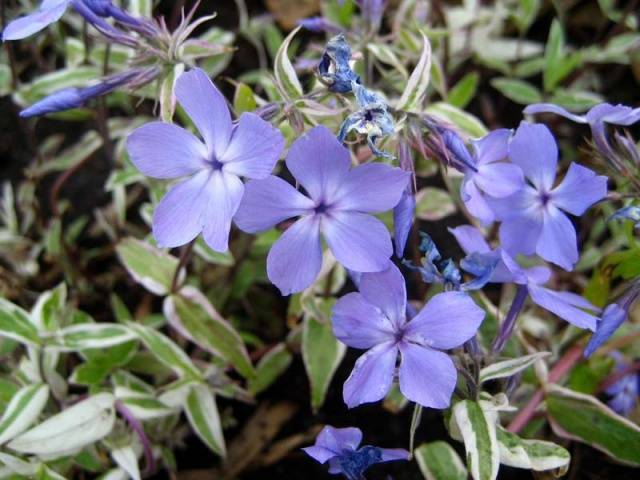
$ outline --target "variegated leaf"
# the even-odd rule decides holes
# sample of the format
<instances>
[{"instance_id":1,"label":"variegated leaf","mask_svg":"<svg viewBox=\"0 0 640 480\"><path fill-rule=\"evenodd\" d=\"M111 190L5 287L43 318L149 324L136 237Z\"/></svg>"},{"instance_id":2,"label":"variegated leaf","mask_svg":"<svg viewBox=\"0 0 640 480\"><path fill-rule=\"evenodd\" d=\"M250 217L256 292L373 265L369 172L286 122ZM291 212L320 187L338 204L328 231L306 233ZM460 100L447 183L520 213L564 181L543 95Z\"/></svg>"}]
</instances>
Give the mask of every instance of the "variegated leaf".
<instances>
[{"instance_id":1,"label":"variegated leaf","mask_svg":"<svg viewBox=\"0 0 640 480\"><path fill-rule=\"evenodd\" d=\"M567 471L571 457L568 451L562 447L552 442L534 439L523 439L499 426L497 428L497 435L500 451L500 462L505 465L518 468L538 471L553 470L557 470L561 473Z\"/></svg>"},{"instance_id":2,"label":"variegated leaf","mask_svg":"<svg viewBox=\"0 0 640 480\"><path fill-rule=\"evenodd\" d=\"M483 382L495 379L510 377L534 364L539 359L549 356L550 352L538 352L536 353L513 359L497 362L482 369L480 373L480 381Z\"/></svg>"},{"instance_id":3,"label":"variegated leaf","mask_svg":"<svg viewBox=\"0 0 640 480\"><path fill-rule=\"evenodd\" d=\"M414 451L414 455L424 478L427 480L466 480L468 477L468 473L462 461L454 449L447 443L443 441L437 441L421 445Z\"/></svg>"},{"instance_id":4,"label":"variegated leaf","mask_svg":"<svg viewBox=\"0 0 640 480\"><path fill-rule=\"evenodd\" d=\"M13 396L0 420L0 445L3 444L19 435L28 429L38 418L45 406L49 397L49 387L41 383L27 386L22 388Z\"/></svg>"},{"instance_id":5,"label":"variegated leaf","mask_svg":"<svg viewBox=\"0 0 640 480\"><path fill-rule=\"evenodd\" d=\"M290 100L298 98L303 95L303 90L294 68L288 57L288 49L292 40L301 27L298 27L290 32L281 45L275 57L274 64L274 71L276 82L281 92L286 99Z\"/></svg>"},{"instance_id":6,"label":"variegated leaf","mask_svg":"<svg viewBox=\"0 0 640 480\"><path fill-rule=\"evenodd\" d=\"M220 419L216 403L213 395L210 389L204 384L199 384L192 387L187 399L185 411L188 419L195 432L208 447L215 453L221 456L226 456L226 448Z\"/></svg>"},{"instance_id":7,"label":"variegated leaf","mask_svg":"<svg viewBox=\"0 0 640 480\"><path fill-rule=\"evenodd\" d=\"M430 42L426 35L422 32L423 45L422 52L419 60L410 77L397 106L398 110L414 111L419 110L423 102L426 91L430 81L431 63L432 50Z\"/></svg>"}]
</instances>

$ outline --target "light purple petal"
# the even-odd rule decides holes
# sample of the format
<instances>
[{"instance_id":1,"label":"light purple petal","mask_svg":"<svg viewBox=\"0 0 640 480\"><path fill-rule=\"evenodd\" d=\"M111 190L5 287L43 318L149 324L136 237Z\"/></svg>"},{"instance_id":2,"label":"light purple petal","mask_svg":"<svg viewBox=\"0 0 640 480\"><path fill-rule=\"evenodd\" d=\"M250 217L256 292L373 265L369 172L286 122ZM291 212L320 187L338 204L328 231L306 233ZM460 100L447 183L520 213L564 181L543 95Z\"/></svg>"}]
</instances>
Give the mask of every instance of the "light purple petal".
<instances>
[{"instance_id":1,"label":"light purple petal","mask_svg":"<svg viewBox=\"0 0 640 480\"><path fill-rule=\"evenodd\" d=\"M228 241L232 219L235 214L241 202L244 191L244 186L241 180L237 176L221 171L217 171L212 174L208 187L209 191L207 208L205 213L203 235L205 241L209 247L218 252L226 252L228 249Z\"/></svg>"},{"instance_id":2,"label":"light purple petal","mask_svg":"<svg viewBox=\"0 0 640 480\"><path fill-rule=\"evenodd\" d=\"M524 186L524 177L520 167L511 163L501 162L497 162L478 166L478 171L473 176L473 180L480 190L493 197L501 198L509 196L515 193Z\"/></svg>"},{"instance_id":3,"label":"light purple petal","mask_svg":"<svg viewBox=\"0 0 640 480\"><path fill-rule=\"evenodd\" d=\"M353 212L331 212L330 216L323 216L322 221L322 231L329 247L338 261L348 269L360 272L378 272L384 270L388 267L393 250L389 232L381 221L371 215Z\"/></svg>"},{"instance_id":4,"label":"light purple petal","mask_svg":"<svg viewBox=\"0 0 640 480\"><path fill-rule=\"evenodd\" d=\"M612 105L608 103L603 103L593 107L587 112L586 117L590 124L593 125L604 122L622 126L628 126L640 120L640 109L633 109L630 107L623 105Z\"/></svg>"},{"instance_id":5,"label":"light purple petal","mask_svg":"<svg viewBox=\"0 0 640 480\"><path fill-rule=\"evenodd\" d=\"M319 126L312 129L292 144L286 159L287 168L306 190L313 199L319 202L331 199L345 178L351 164L349 150L339 143L333 133L325 127Z\"/></svg>"},{"instance_id":6,"label":"light purple petal","mask_svg":"<svg viewBox=\"0 0 640 480\"><path fill-rule=\"evenodd\" d=\"M512 195L502 198L497 198L486 195L485 199L498 220L504 221L513 218L518 218L524 216L536 216L541 215L541 211L542 205L540 199L540 193L531 186L525 184L522 188Z\"/></svg>"},{"instance_id":7,"label":"light purple petal","mask_svg":"<svg viewBox=\"0 0 640 480\"><path fill-rule=\"evenodd\" d=\"M562 116L575 122L584 124L588 123L588 122L585 116L577 115L571 113L565 109L557 105L548 103L536 103L538 104L533 104L526 107L523 112L524 114L553 113Z\"/></svg>"},{"instance_id":8,"label":"light purple petal","mask_svg":"<svg viewBox=\"0 0 640 480\"><path fill-rule=\"evenodd\" d=\"M389 210L397 205L411 177L412 173L380 163L370 163L352 169L347 174L332 198L331 203L336 209L358 211L368 213L375 213Z\"/></svg>"},{"instance_id":9,"label":"light purple petal","mask_svg":"<svg viewBox=\"0 0 640 480\"><path fill-rule=\"evenodd\" d=\"M263 179L269 176L281 154L284 144L284 139L280 131L253 113L243 113L233 131L228 147L219 160L225 164L223 168L227 172L240 176L255 179Z\"/></svg>"},{"instance_id":10,"label":"light purple petal","mask_svg":"<svg viewBox=\"0 0 640 480\"><path fill-rule=\"evenodd\" d=\"M395 206L393 211L394 227L394 239L395 253L398 258L402 258L413 222L415 214L415 206L416 204L414 195L410 192L405 191L402 195L399 203Z\"/></svg>"},{"instance_id":11,"label":"light purple petal","mask_svg":"<svg viewBox=\"0 0 640 480\"><path fill-rule=\"evenodd\" d=\"M404 331L406 340L425 346L445 350L458 347L475 335L486 313L479 307L475 303L468 294L461 292L443 292L432 297L422 310L408 323Z\"/></svg>"},{"instance_id":12,"label":"light purple petal","mask_svg":"<svg viewBox=\"0 0 640 480\"><path fill-rule=\"evenodd\" d=\"M457 374L455 367L449 356L444 353L417 345L405 342L400 342L401 360L399 374L400 390L406 398L427 408L445 409L450 405L451 397L456 384Z\"/></svg>"},{"instance_id":13,"label":"light purple petal","mask_svg":"<svg viewBox=\"0 0 640 480\"><path fill-rule=\"evenodd\" d=\"M550 279L552 274L551 270L547 267L541 266L534 266L523 271L527 278L529 282L538 285L543 285L547 283Z\"/></svg>"},{"instance_id":14,"label":"light purple petal","mask_svg":"<svg viewBox=\"0 0 640 480\"><path fill-rule=\"evenodd\" d=\"M48 2L48 5L43 4L36 12L30 14L16 19L10 22L2 32L2 39L3 41L24 39L43 29L49 25L59 20L65 12L71 0L62 0L60 1Z\"/></svg>"},{"instance_id":15,"label":"light purple petal","mask_svg":"<svg viewBox=\"0 0 640 480\"><path fill-rule=\"evenodd\" d=\"M543 223L542 218L530 217L520 217L506 220L502 223L499 230L501 245L508 253L515 256L520 253L526 255L530 255L535 253L538 240L541 235Z\"/></svg>"},{"instance_id":16,"label":"light purple petal","mask_svg":"<svg viewBox=\"0 0 640 480\"><path fill-rule=\"evenodd\" d=\"M394 336L394 326L380 309L370 303L359 293L349 293L338 300L332 311L332 324L335 337L343 343L353 348L368 349L376 345L393 340Z\"/></svg>"},{"instance_id":17,"label":"light purple petal","mask_svg":"<svg viewBox=\"0 0 640 480\"><path fill-rule=\"evenodd\" d=\"M320 240L320 221L316 215L302 217L286 230L271 248L267 258L267 270L268 276L272 283L276 285L284 296L301 291L310 286L319 273L322 262L322 250Z\"/></svg>"},{"instance_id":18,"label":"light purple petal","mask_svg":"<svg viewBox=\"0 0 640 480\"><path fill-rule=\"evenodd\" d=\"M203 70L196 68L180 75L176 82L174 92L177 99L196 126L210 150L218 159L223 155L228 146L232 131L231 116L225 100L223 96Z\"/></svg>"},{"instance_id":19,"label":"light purple petal","mask_svg":"<svg viewBox=\"0 0 640 480\"><path fill-rule=\"evenodd\" d=\"M388 268L384 271L373 273L367 273L362 275L359 288L362 295L367 302L381 309L384 314L396 328L401 327L406 322L406 307L407 297L405 280L401 272L391 261Z\"/></svg>"},{"instance_id":20,"label":"light purple petal","mask_svg":"<svg viewBox=\"0 0 640 480\"><path fill-rule=\"evenodd\" d=\"M169 191L161 200L155 210L153 217L153 234L160 247L175 247L183 245L191 241L202 231L204 218L208 203L208 183L212 172L204 170L172 187Z\"/></svg>"},{"instance_id":21,"label":"light purple petal","mask_svg":"<svg viewBox=\"0 0 640 480\"><path fill-rule=\"evenodd\" d=\"M378 448L382 456L382 462L394 461L399 460L409 460L411 454L407 450L403 449L399 449Z\"/></svg>"},{"instance_id":22,"label":"light purple petal","mask_svg":"<svg viewBox=\"0 0 640 480\"><path fill-rule=\"evenodd\" d=\"M480 253L486 253L492 251L479 229L470 225L464 225L454 228L449 228L449 232L453 235L465 254Z\"/></svg>"},{"instance_id":23,"label":"light purple petal","mask_svg":"<svg viewBox=\"0 0 640 480\"><path fill-rule=\"evenodd\" d=\"M362 440L362 433L359 429L354 427L342 428L335 428L331 426L325 426L316 439L316 443L313 447L309 447L302 449L319 462L324 463L331 458L349 451L355 451Z\"/></svg>"},{"instance_id":24,"label":"light purple petal","mask_svg":"<svg viewBox=\"0 0 640 480\"><path fill-rule=\"evenodd\" d=\"M598 322L595 333L593 334L584 350L585 357L589 357L605 342L609 339L626 319L627 317L627 312L618 305L614 303L607 306L604 311L600 322Z\"/></svg>"},{"instance_id":25,"label":"light purple petal","mask_svg":"<svg viewBox=\"0 0 640 480\"><path fill-rule=\"evenodd\" d=\"M482 165L506 159L508 155L508 142L512 134L511 129L498 129L491 132L481 139L472 141L472 143L477 161L477 165Z\"/></svg>"},{"instance_id":26,"label":"light purple petal","mask_svg":"<svg viewBox=\"0 0 640 480\"><path fill-rule=\"evenodd\" d=\"M393 381L398 350L394 342L380 344L364 353L357 361L352 372L344 384L343 391L343 398L349 409L361 404L378 401L385 397L389 390Z\"/></svg>"},{"instance_id":27,"label":"light purple petal","mask_svg":"<svg viewBox=\"0 0 640 480\"><path fill-rule=\"evenodd\" d=\"M315 445L308 447L302 448L303 451L318 462L322 464L326 463L329 460L341 454L337 453L328 448L321 446Z\"/></svg>"},{"instance_id":28,"label":"light purple petal","mask_svg":"<svg viewBox=\"0 0 640 480\"><path fill-rule=\"evenodd\" d=\"M574 215L582 215L589 207L603 198L607 195L607 176L598 176L592 170L572 162L563 180L551 193L551 197L554 205Z\"/></svg>"},{"instance_id":29,"label":"light purple petal","mask_svg":"<svg viewBox=\"0 0 640 480\"><path fill-rule=\"evenodd\" d=\"M536 253L542 258L559 266L570 272L579 258L575 228L566 215L549 203L543 217L542 228L536 246Z\"/></svg>"},{"instance_id":30,"label":"light purple petal","mask_svg":"<svg viewBox=\"0 0 640 480\"><path fill-rule=\"evenodd\" d=\"M245 193L234 220L237 226L242 230L249 233L254 233L271 228L280 222L310 212L314 207L313 201L303 195L281 178L274 176L270 176L262 180L249 181L245 186Z\"/></svg>"},{"instance_id":31,"label":"light purple petal","mask_svg":"<svg viewBox=\"0 0 640 480\"><path fill-rule=\"evenodd\" d=\"M163 179L176 178L192 174L196 171L206 167L207 149L204 144L188 131L175 125L159 122L151 122L136 129L127 139L126 145L129 156L132 162L141 172L150 177Z\"/></svg>"},{"instance_id":32,"label":"light purple petal","mask_svg":"<svg viewBox=\"0 0 640 480\"><path fill-rule=\"evenodd\" d=\"M512 162L521 167L525 175L539 190L550 191L555 180L558 155L557 145L553 136L547 127L541 124L530 124L522 121L509 145L509 155Z\"/></svg>"},{"instance_id":33,"label":"light purple petal","mask_svg":"<svg viewBox=\"0 0 640 480\"><path fill-rule=\"evenodd\" d=\"M472 177L464 180L461 189L461 197L467 209L471 215L479 220L483 225L487 225L495 221L495 215L493 210L487 202L483 193L477 187Z\"/></svg>"},{"instance_id":34,"label":"light purple petal","mask_svg":"<svg viewBox=\"0 0 640 480\"><path fill-rule=\"evenodd\" d=\"M562 295L562 292L558 292L542 287L535 285L529 285L529 293L534 303L562 318L572 324L580 328L584 328L595 331L597 322L597 317L581 310L570 297Z\"/></svg>"}]
</instances>

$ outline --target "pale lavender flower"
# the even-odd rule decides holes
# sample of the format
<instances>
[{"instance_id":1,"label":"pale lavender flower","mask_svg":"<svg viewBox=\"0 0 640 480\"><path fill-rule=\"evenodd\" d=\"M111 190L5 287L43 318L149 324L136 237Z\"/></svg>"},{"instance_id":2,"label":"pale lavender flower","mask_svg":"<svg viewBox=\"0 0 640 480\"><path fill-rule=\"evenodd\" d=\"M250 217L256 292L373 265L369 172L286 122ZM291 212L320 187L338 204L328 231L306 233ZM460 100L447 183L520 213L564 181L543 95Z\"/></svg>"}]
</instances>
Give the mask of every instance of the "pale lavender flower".
<instances>
[{"instance_id":1,"label":"pale lavender flower","mask_svg":"<svg viewBox=\"0 0 640 480\"><path fill-rule=\"evenodd\" d=\"M622 415L627 415L633 411L638 401L638 397L640 394L640 375L637 371L633 371L618 380L604 391L611 397L607 403L613 410ZM624 359L620 352L615 351L610 354L614 359L616 363L615 372L621 372L630 366Z\"/></svg>"},{"instance_id":2,"label":"pale lavender flower","mask_svg":"<svg viewBox=\"0 0 640 480\"><path fill-rule=\"evenodd\" d=\"M497 264L487 283L514 283L525 287L534 303L540 307L555 314L559 317L580 328L584 328L594 331L599 318L596 316L600 310L582 297L570 292L559 292L543 287L551 278L551 271L548 267L538 266L523 269L505 249L499 247L492 250L477 228L470 226L462 226L449 230L467 255L478 254L497 259Z\"/></svg>"},{"instance_id":3,"label":"pale lavender flower","mask_svg":"<svg viewBox=\"0 0 640 480\"><path fill-rule=\"evenodd\" d=\"M483 319L485 314L465 292L446 292L435 295L415 317L408 321L406 316L407 304L405 281L398 268L392 264L383 272L362 274L358 293L350 293L339 299L332 311L333 332L337 339L351 347L368 350L357 361L351 374L344 385L343 392L344 402L351 408L361 404L380 400L387 394L394 380L398 355L401 359L398 373L400 390L406 398L425 407L443 409L448 407L456 384L457 374L455 366L450 357L442 351L458 347L474 336Z\"/></svg>"},{"instance_id":4,"label":"pale lavender flower","mask_svg":"<svg viewBox=\"0 0 640 480\"><path fill-rule=\"evenodd\" d=\"M253 113L244 113L234 126L224 97L201 69L194 69L179 76L175 86L175 97L194 123L204 142L186 130L175 125L161 122L152 122L136 129L127 139L127 150L134 165L144 174L154 178L169 179L189 177L173 187L162 199L156 208L153 218L153 234L160 247L175 247L188 243L202 232L206 243L214 250L224 253L228 248L228 240L232 219L236 213L245 189L240 177L255 179L268 178L284 147L284 139L279 131Z\"/></svg>"},{"instance_id":5,"label":"pale lavender flower","mask_svg":"<svg viewBox=\"0 0 640 480\"><path fill-rule=\"evenodd\" d=\"M411 183L409 183L405 189L398 204L393 208L394 230L394 239L395 253L398 258L402 258L408 238L414 219L416 202ZM414 164L409 143L401 138L398 144L398 158L400 166L403 170L410 172L413 177Z\"/></svg>"},{"instance_id":6,"label":"pale lavender flower","mask_svg":"<svg viewBox=\"0 0 640 480\"><path fill-rule=\"evenodd\" d=\"M339 33L344 30L339 26L322 16L315 16L311 17L303 18L297 21L297 24L310 31L314 32Z\"/></svg>"},{"instance_id":7,"label":"pale lavender flower","mask_svg":"<svg viewBox=\"0 0 640 480\"><path fill-rule=\"evenodd\" d=\"M589 207L607 195L607 177L597 175L591 170L572 162L563 181L554 188L558 157L557 145L550 131L544 125L522 122L509 145L509 154L511 161L522 169L526 178L530 183L513 195L498 199L492 199L489 203L497 219L502 221L500 228L501 245L513 256L519 253L530 255L535 253L544 259L570 271L579 258L575 228L565 212L578 216L582 215Z\"/></svg>"},{"instance_id":8,"label":"pale lavender flower","mask_svg":"<svg viewBox=\"0 0 640 480\"><path fill-rule=\"evenodd\" d=\"M271 175L265 179L247 182L245 194L235 219L237 226L246 232L253 233L268 229L289 218L301 217L288 228L270 250L267 260L267 277L286 295L301 291L312 283L320 271L322 259L321 234L337 260L348 269L360 272L372 272L386 269L393 251L389 233L383 223L371 214L390 210L397 204L409 180L410 173L379 163L371 163L351 168L350 153L325 126L317 126L293 143L286 158L287 168L306 191L307 197L280 178Z\"/></svg>"},{"instance_id":9,"label":"pale lavender flower","mask_svg":"<svg viewBox=\"0 0 640 480\"><path fill-rule=\"evenodd\" d=\"M473 156L475 169L467 167L461 189L461 197L469 212L485 225L491 223L495 220L495 216L485 197L503 198L514 194L524 186L524 177L520 167L508 161L508 146L512 131L507 129L500 129L491 132L481 139L472 141L474 151Z\"/></svg>"},{"instance_id":10,"label":"pale lavender flower","mask_svg":"<svg viewBox=\"0 0 640 480\"><path fill-rule=\"evenodd\" d=\"M335 428L331 426L325 426L316 439L315 445L303 449L306 453L321 464L329 462L329 474L342 474L349 480L362 480L364 471L374 464L399 460L408 460L410 456L409 452L403 449L389 449L366 445L358 448L362 440L362 433L360 429L354 427L342 428Z\"/></svg>"}]
</instances>

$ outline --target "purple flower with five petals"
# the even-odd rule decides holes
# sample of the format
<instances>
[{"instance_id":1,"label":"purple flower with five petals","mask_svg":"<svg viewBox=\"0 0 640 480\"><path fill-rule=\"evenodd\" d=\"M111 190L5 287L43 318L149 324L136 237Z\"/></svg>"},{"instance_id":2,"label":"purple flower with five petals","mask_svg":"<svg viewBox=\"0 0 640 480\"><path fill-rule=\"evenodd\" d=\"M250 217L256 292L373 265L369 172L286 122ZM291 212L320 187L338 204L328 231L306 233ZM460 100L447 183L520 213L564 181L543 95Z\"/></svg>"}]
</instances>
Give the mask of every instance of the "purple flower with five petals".
<instances>
[{"instance_id":1,"label":"purple flower with five petals","mask_svg":"<svg viewBox=\"0 0 640 480\"><path fill-rule=\"evenodd\" d=\"M385 272L362 274L358 293L350 293L339 299L332 311L333 332L337 339L351 347L368 350L357 361L351 374L343 386L343 398L349 408L365 403L378 401L388 393L394 379L398 354L401 360L398 372L400 390L406 398L425 407L443 409L448 408L458 375L450 357L442 351L458 347L474 336L486 313L464 292L446 292L435 295L411 320L407 321L407 302L405 280L396 266L392 264Z\"/></svg>"},{"instance_id":2,"label":"purple flower with five petals","mask_svg":"<svg viewBox=\"0 0 640 480\"><path fill-rule=\"evenodd\" d=\"M502 221L500 228L500 237L502 245L511 255L521 254L530 255L536 253L542 258L570 271L579 258L575 228L565 212L578 216L583 214L589 207L607 195L607 177L597 175L591 170L572 162L563 181L554 188L558 156L557 145L550 131L544 125L522 122L510 143L509 154L511 161L522 169L526 178L530 183L514 194L500 199L491 199L490 205L497 218Z\"/></svg>"},{"instance_id":3,"label":"purple flower with five petals","mask_svg":"<svg viewBox=\"0 0 640 480\"><path fill-rule=\"evenodd\" d=\"M533 302L540 307L555 314L559 317L580 328L586 328L594 332L599 319L595 314L599 314L599 309L579 295L569 292L559 292L543 287L551 277L551 269L539 265L529 268L522 268L511 256L507 251L502 248L491 249L477 228L465 225L450 230L463 250L468 255L484 255L496 259L497 264L487 283L513 283L525 286Z\"/></svg>"},{"instance_id":4,"label":"purple flower with five petals","mask_svg":"<svg viewBox=\"0 0 640 480\"><path fill-rule=\"evenodd\" d=\"M145 175L160 179L188 178L175 185L162 199L156 208L153 218L153 234L160 247L176 247L190 242L202 232L206 243L213 249L220 252L227 251L231 222L241 202L245 188L240 178L262 179L269 176L283 149L284 140L280 132L255 114L245 112L234 126L224 98L204 72L198 68L181 75L176 82L175 93L177 100L187 113L202 136L204 142L186 130L170 123L153 122L138 128L127 138L127 150L134 165Z\"/></svg>"},{"instance_id":5,"label":"purple flower with five petals","mask_svg":"<svg viewBox=\"0 0 640 480\"><path fill-rule=\"evenodd\" d=\"M359 272L374 272L386 269L393 250L388 230L383 223L371 214L390 210L398 203L410 177L410 173L379 163L371 163L351 168L350 153L326 127L319 126L314 128L293 143L286 158L286 166L309 196L304 195L281 178L273 176L247 183L244 197L235 218L236 225L245 232L254 233L268 229L289 218L301 217L288 228L270 250L267 260L267 277L286 295L300 291L310 286L320 271L322 260L321 233L336 259L348 269Z\"/></svg>"},{"instance_id":6,"label":"purple flower with five petals","mask_svg":"<svg viewBox=\"0 0 640 480\"><path fill-rule=\"evenodd\" d=\"M512 132L507 129L498 129L478 140L473 141L475 170L469 167L465 167L465 176L461 188L461 197L469 212L484 224L489 224L495 220L495 216L485 197L503 198L514 194L524 186L524 177L520 167L508 161L508 147Z\"/></svg>"},{"instance_id":7,"label":"purple flower with five petals","mask_svg":"<svg viewBox=\"0 0 640 480\"><path fill-rule=\"evenodd\" d=\"M409 452L403 449L388 449L368 445L358 448L362 440L362 433L360 429L354 427L342 428L336 428L329 426L325 426L316 439L315 445L303 449L307 454L322 464L329 462L329 474L342 474L349 480L361 480L365 470L374 464L399 460L408 460L410 456Z\"/></svg>"}]
</instances>

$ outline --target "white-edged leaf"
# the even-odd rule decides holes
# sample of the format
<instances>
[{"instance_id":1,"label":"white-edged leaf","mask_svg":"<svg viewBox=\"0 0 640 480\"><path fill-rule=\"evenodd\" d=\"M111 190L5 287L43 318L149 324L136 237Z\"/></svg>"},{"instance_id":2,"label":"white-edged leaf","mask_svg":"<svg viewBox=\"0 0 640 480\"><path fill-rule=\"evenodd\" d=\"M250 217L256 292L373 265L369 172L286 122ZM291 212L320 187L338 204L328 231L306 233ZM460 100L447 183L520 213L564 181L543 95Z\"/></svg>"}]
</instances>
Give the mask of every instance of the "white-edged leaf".
<instances>
[{"instance_id":1,"label":"white-edged leaf","mask_svg":"<svg viewBox=\"0 0 640 480\"><path fill-rule=\"evenodd\" d=\"M538 471L553 470L557 469L561 472L565 472L569 465L571 457L569 452L562 447L552 442L534 439L523 439L499 426L497 427L497 435L500 451L500 463L512 467Z\"/></svg>"},{"instance_id":2,"label":"white-edged leaf","mask_svg":"<svg viewBox=\"0 0 640 480\"><path fill-rule=\"evenodd\" d=\"M111 450L111 456L116 464L125 471L126 471L133 480L140 480L141 478L137 456L132 446L131 445Z\"/></svg>"},{"instance_id":3,"label":"white-edged leaf","mask_svg":"<svg viewBox=\"0 0 640 480\"><path fill-rule=\"evenodd\" d=\"M66 478L48 466L44 464L40 464L40 465L35 475L35 480L66 480Z\"/></svg>"},{"instance_id":4,"label":"white-edged leaf","mask_svg":"<svg viewBox=\"0 0 640 480\"><path fill-rule=\"evenodd\" d=\"M256 368L256 375L248 383L248 389L251 394L255 395L261 392L270 386L283 372L287 370L293 360L293 356L285 343L279 343L268 351L259 361Z\"/></svg>"},{"instance_id":5,"label":"white-edged leaf","mask_svg":"<svg viewBox=\"0 0 640 480\"><path fill-rule=\"evenodd\" d=\"M0 298L0 336L9 338L30 346L36 347L40 345L41 341L39 337L37 328L33 324L30 319L29 313L16 305L3 298Z\"/></svg>"},{"instance_id":6,"label":"white-edged leaf","mask_svg":"<svg viewBox=\"0 0 640 480\"><path fill-rule=\"evenodd\" d=\"M139 394L127 396L121 389L116 395L121 402L125 405L135 418L142 421L165 417L176 413L176 410L171 408L155 397L150 395L141 395Z\"/></svg>"},{"instance_id":7,"label":"white-edged leaf","mask_svg":"<svg viewBox=\"0 0 640 480\"><path fill-rule=\"evenodd\" d=\"M480 381L483 382L495 379L510 377L534 364L538 360L544 358L551 354L548 352L538 352L536 353L512 359L497 362L482 368L479 377Z\"/></svg>"},{"instance_id":8,"label":"white-edged leaf","mask_svg":"<svg viewBox=\"0 0 640 480\"><path fill-rule=\"evenodd\" d=\"M496 435L496 429L493 418L489 418L478 403L470 400L464 400L454 404L451 421L455 423L465 445L467 461L467 467L474 480L493 480L497 478L500 461L500 453Z\"/></svg>"},{"instance_id":9,"label":"white-edged leaf","mask_svg":"<svg viewBox=\"0 0 640 480\"><path fill-rule=\"evenodd\" d=\"M130 237L120 241L116 248L119 258L132 277L151 292L157 295L164 295L168 293L171 287L176 269L179 263L178 259L163 251L143 241Z\"/></svg>"},{"instance_id":10,"label":"white-edged leaf","mask_svg":"<svg viewBox=\"0 0 640 480\"><path fill-rule=\"evenodd\" d=\"M46 420L42 423L16 438L8 444L9 448L20 453L37 455L48 458L57 458L68 455L107 436L112 430L115 422L114 397L111 393L101 393L83 400Z\"/></svg>"},{"instance_id":11,"label":"white-edged leaf","mask_svg":"<svg viewBox=\"0 0 640 480\"><path fill-rule=\"evenodd\" d=\"M397 106L399 110L413 111L419 109L423 102L426 91L430 81L432 51L430 42L427 36L421 32L423 40L423 46L420 58L409 79Z\"/></svg>"},{"instance_id":12,"label":"white-edged leaf","mask_svg":"<svg viewBox=\"0 0 640 480\"><path fill-rule=\"evenodd\" d=\"M128 480L129 476L126 471L121 468L115 468L108 471L99 477L99 480Z\"/></svg>"},{"instance_id":13,"label":"white-edged leaf","mask_svg":"<svg viewBox=\"0 0 640 480\"><path fill-rule=\"evenodd\" d=\"M468 477L468 472L462 461L454 449L446 441L436 441L421 445L414 451L414 455L424 478L427 480L466 480Z\"/></svg>"},{"instance_id":14,"label":"white-edged leaf","mask_svg":"<svg viewBox=\"0 0 640 480\"><path fill-rule=\"evenodd\" d=\"M419 190L415 197L416 204L415 209L415 216L421 220L434 221L440 220L456 212L456 206L451 196L447 191L434 187L425 187Z\"/></svg>"},{"instance_id":15,"label":"white-edged leaf","mask_svg":"<svg viewBox=\"0 0 640 480\"><path fill-rule=\"evenodd\" d=\"M285 98L291 100L299 97L303 95L303 90L294 68L288 57L288 49L293 38L301 28L300 26L289 33L278 50L274 62L274 71L276 82Z\"/></svg>"},{"instance_id":16,"label":"white-edged leaf","mask_svg":"<svg viewBox=\"0 0 640 480\"><path fill-rule=\"evenodd\" d=\"M0 464L3 464L9 472L9 473L13 473L27 477L31 477L34 476L39 467L36 464L30 463L12 455L0 451ZM3 473L0 468L0 478L7 478L1 474Z\"/></svg>"},{"instance_id":17,"label":"white-edged leaf","mask_svg":"<svg viewBox=\"0 0 640 480\"><path fill-rule=\"evenodd\" d=\"M0 446L24 432L35 422L45 406L49 397L49 387L41 383L23 387L13 396L0 420Z\"/></svg>"},{"instance_id":18,"label":"white-edged leaf","mask_svg":"<svg viewBox=\"0 0 640 480\"><path fill-rule=\"evenodd\" d=\"M136 338L136 334L122 324L108 323L85 323L64 328L56 332L54 339L56 344L46 346L61 351L75 351L89 349L105 349L128 342Z\"/></svg>"},{"instance_id":19,"label":"white-edged leaf","mask_svg":"<svg viewBox=\"0 0 640 480\"><path fill-rule=\"evenodd\" d=\"M488 132L486 127L478 118L473 115L468 113L463 110L444 102L437 102L428 106L425 110L426 113L436 116L457 126L471 136L476 138L485 136Z\"/></svg>"},{"instance_id":20,"label":"white-edged leaf","mask_svg":"<svg viewBox=\"0 0 640 480\"><path fill-rule=\"evenodd\" d=\"M185 412L190 424L196 433L205 444L215 453L223 457L226 456L226 448L220 418L214 396L208 387L203 384L199 384L192 387L187 399L185 407Z\"/></svg>"},{"instance_id":21,"label":"white-edged leaf","mask_svg":"<svg viewBox=\"0 0 640 480\"><path fill-rule=\"evenodd\" d=\"M32 309L30 314L31 320L39 330L52 331L60 326L60 321L59 317L65 305L67 297L66 283L62 283L55 288L41 294Z\"/></svg>"}]
</instances>

